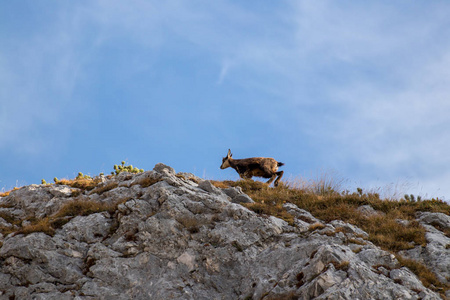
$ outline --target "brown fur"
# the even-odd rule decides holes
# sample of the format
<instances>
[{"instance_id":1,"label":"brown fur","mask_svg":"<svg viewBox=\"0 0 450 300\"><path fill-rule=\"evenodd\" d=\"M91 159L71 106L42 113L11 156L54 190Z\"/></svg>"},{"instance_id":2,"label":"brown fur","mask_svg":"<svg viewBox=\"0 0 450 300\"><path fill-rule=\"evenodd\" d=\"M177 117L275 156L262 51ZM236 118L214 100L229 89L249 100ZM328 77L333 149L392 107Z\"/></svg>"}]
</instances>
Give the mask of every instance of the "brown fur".
<instances>
[{"instance_id":1,"label":"brown fur","mask_svg":"<svg viewBox=\"0 0 450 300\"><path fill-rule=\"evenodd\" d=\"M252 178L253 176L257 177L270 178L266 183L270 185L275 179L274 186L278 186L279 181L283 175L283 171L278 171L278 167L283 165L283 163L279 162L272 158L255 157L251 158L241 159L233 159L231 152L229 149L227 156L223 158L223 162L220 168L223 169L231 167L237 171L241 178Z\"/></svg>"}]
</instances>

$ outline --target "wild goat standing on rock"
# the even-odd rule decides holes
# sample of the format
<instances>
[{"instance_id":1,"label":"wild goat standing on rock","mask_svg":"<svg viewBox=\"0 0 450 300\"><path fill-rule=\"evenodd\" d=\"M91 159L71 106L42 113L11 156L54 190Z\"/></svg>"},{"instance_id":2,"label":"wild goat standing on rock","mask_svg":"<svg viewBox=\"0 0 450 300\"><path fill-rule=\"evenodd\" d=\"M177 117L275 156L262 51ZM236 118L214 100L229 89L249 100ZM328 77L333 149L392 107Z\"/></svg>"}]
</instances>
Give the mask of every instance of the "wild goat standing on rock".
<instances>
[{"instance_id":1,"label":"wild goat standing on rock","mask_svg":"<svg viewBox=\"0 0 450 300\"><path fill-rule=\"evenodd\" d=\"M255 157L251 158L241 159L233 159L232 155L229 149L227 156L223 158L222 164L219 168L224 169L231 167L236 170L241 178L247 178L251 179L253 176L257 177L270 178L267 182L268 186L272 183L275 178L274 187L278 186L279 181L283 175L284 171L277 172L279 167L284 165L283 163L279 162L272 158Z\"/></svg>"}]
</instances>

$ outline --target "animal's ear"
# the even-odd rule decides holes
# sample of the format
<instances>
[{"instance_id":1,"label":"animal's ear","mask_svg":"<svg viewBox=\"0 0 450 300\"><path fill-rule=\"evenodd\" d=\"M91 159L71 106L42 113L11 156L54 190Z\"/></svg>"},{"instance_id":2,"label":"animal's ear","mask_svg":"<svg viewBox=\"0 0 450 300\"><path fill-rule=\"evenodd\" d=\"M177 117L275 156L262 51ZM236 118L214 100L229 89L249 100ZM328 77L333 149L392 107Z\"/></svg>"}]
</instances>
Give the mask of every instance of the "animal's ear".
<instances>
[{"instance_id":1,"label":"animal's ear","mask_svg":"<svg viewBox=\"0 0 450 300\"><path fill-rule=\"evenodd\" d=\"M232 157L232 154L230 149L229 148L227 156L230 157Z\"/></svg>"}]
</instances>

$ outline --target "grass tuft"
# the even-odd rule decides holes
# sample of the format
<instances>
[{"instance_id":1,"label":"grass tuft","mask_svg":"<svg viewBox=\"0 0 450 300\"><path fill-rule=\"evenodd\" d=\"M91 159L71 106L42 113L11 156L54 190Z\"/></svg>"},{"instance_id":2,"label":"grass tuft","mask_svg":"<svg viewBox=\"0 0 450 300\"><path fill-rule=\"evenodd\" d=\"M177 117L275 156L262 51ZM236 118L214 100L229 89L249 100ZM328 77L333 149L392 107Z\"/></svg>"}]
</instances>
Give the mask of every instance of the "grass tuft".
<instances>
[{"instance_id":1,"label":"grass tuft","mask_svg":"<svg viewBox=\"0 0 450 300\"><path fill-rule=\"evenodd\" d=\"M334 220L341 220L357 226L369 234L368 240L385 250L396 254L400 251L411 249L419 245L426 246L425 229L416 220L416 213L420 211L437 212L448 214L450 210L450 205L443 201L438 199L411 201L411 197L399 200L385 199L380 199L380 193L368 192L358 189L353 193L338 190L342 181L336 182L329 178L324 178L317 183L309 182L280 183L277 188L270 188L264 183L250 180L228 181L211 181L218 188L239 187L256 202L243 205L259 214L272 215L287 221L292 225L295 218L283 209L283 204L290 202L308 211L317 218L327 222ZM422 281L427 286L439 292L448 290L449 286L439 282L431 271L421 264L417 262L401 258L401 264L411 269ZM363 205L369 205L376 210L384 213L371 216L365 216L357 209ZM317 223L310 226L309 231L325 228L323 224ZM444 230L444 234L448 235L450 233ZM404 219L408 222L398 222ZM363 244L361 241L356 244Z\"/></svg>"},{"instance_id":2,"label":"grass tuft","mask_svg":"<svg viewBox=\"0 0 450 300\"><path fill-rule=\"evenodd\" d=\"M156 183L161 181L163 179L147 177L140 181L139 183L143 189L150 186Z\"/></svg>"},{"instance_id":3,"label":"grass tuft","mask_svg":"<svg viewBox=\"0 0 450 300\"><path fill-rule=\"evenodd\" d=\"M92 190L98 186L101 181L100 179L95 179L84 177L77 177L77 178L69 180L68 179L64 179L58 180L55 184L65 185L71 187L80 189L84 191L88 191Z\"/></svg>"},{"instance_id":4,"label":"grass tuft","mask_svg":"<svg viewBox=\"0 0 450 300\"><path fill-rule=\"evenodd\" d=\"M20 189L17 187L12 188L14 189L4 192L0 192L0 197L4 197L8 196L11 192Z\"/></svg>"},{"instance_id":5,"label":"grass tuft","mask_svg":"<svg viewBox=\"0 0 450 300\"><path fill-rule=\"evenodd\" d=\"M17 234L24 234L26 235L35 232L43 232L48 235L53 236L58 228L60 228L76 216L84 216L100 212L106 211L110 213L114 213L119 203L111 204L107 204L99 202L80 200L75 200L64 204L56 214L52 216L39 219L35 219L33 218L29 220L30 224L24 226L17 230L13 230L12 228L0 228L0 232L7 234L14 232Z\"/></svg>"},{"instance_id":6,"label":"grass tuft","mask_svg":"<svg viewBox=\"0 0 450 300\"><path fill-rule=\"evenodd\" d=\"M92 194L96 193L100 195L104 193L117 187L118 187L118 183L113 181L111 181L107 183L106 184L97 186L93 189L92 189L90 193Z\"/></svg>"},{"instance_id":7,"label":"grass tuft","mask_svg":"<svg viewBox=\"0 0 450 300\"><path fill-rule=\"evenodd\" d=\"M312 232L312 231L324 229L326 226L324 224L320 223L313 223L315 224L311 224L308 229L308 231Z\"/></svg>"},{"instance_id":8,"label":"grass tuft","mask_svg":"<svg viewBox=\"0 0 450 300\"><path fill-rule=\"evenodd\" d=\"M17 231L17 234L25 234L25 235L36 232L42 232L48 235L52 236L55 234L55 230L51 225L50 221L48 217L46 217L30 224L23 227Z\"/></svg>"},{"instance_id":9,"label":"grass tuft","mask_svg":"<svg viewBox=\"0 0 450 300\"><path fill-rule=\"evenodd\" d=\"M449 289L449 286L442 283L437 279L434 273L429 270L426 266L419 262L414 260L405 258L400 255L396 255L397 260L399 261L401 265L405 266L409 269L420 278L425 287L432 289L436 291L444 291Z\"/></svg>"},{"instance_id":10,"label":"grass tuft","mask_svg":"<svg viewBox=\"0 0 450 300\"><path fill-rule=\"evenodd\" d=\"M112 213L116 210L117 204L108 204L100 202L91 201L83 200L75 200L68 202L64 205L61 208L55 216L55 218L60 218L68 216L84 216L100 212L107 211Z\"/></svg>"}]
</instances>

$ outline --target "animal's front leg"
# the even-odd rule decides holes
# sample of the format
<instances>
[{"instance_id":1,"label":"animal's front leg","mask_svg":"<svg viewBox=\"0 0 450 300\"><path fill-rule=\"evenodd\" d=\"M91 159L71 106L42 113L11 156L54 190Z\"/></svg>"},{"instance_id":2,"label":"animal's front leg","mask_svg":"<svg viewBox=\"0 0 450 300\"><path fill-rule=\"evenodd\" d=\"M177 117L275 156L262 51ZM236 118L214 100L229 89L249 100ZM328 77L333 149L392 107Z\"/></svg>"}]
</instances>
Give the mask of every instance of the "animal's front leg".
<instances>
[{"instance_id":1,"label":"animal's front leg","mask_svg":"<svg viewBox=\"0 0 450 300\"><path fill-rule=\"evenodd\" d=\"M240 178L243 179L247 179L252 177L251 175L249 176L248 172L242 172L244 173L239 173Z\"/></svg>"},{"instance_id":2,"label":"animal's front leg","mask_svg":"<svg viewBox=\"0 0 450 300\"><path fill-rule=\"evenodd\" d=\"M247 171L245 172L239 173L240 177L243 179L250 179L254 176L251 174L252 173Z\"/></svg>"},{"instance_id":3,"label":"animal's front leg","mask_svg":"<svg viewBox=\"0 0 450 300\"><path fill-rule=\"evenodd\" d=\"M248 179L252 179L253 175L251 171L248 171L244 173L244 177Z\"/></svg>"}]
</instances>

